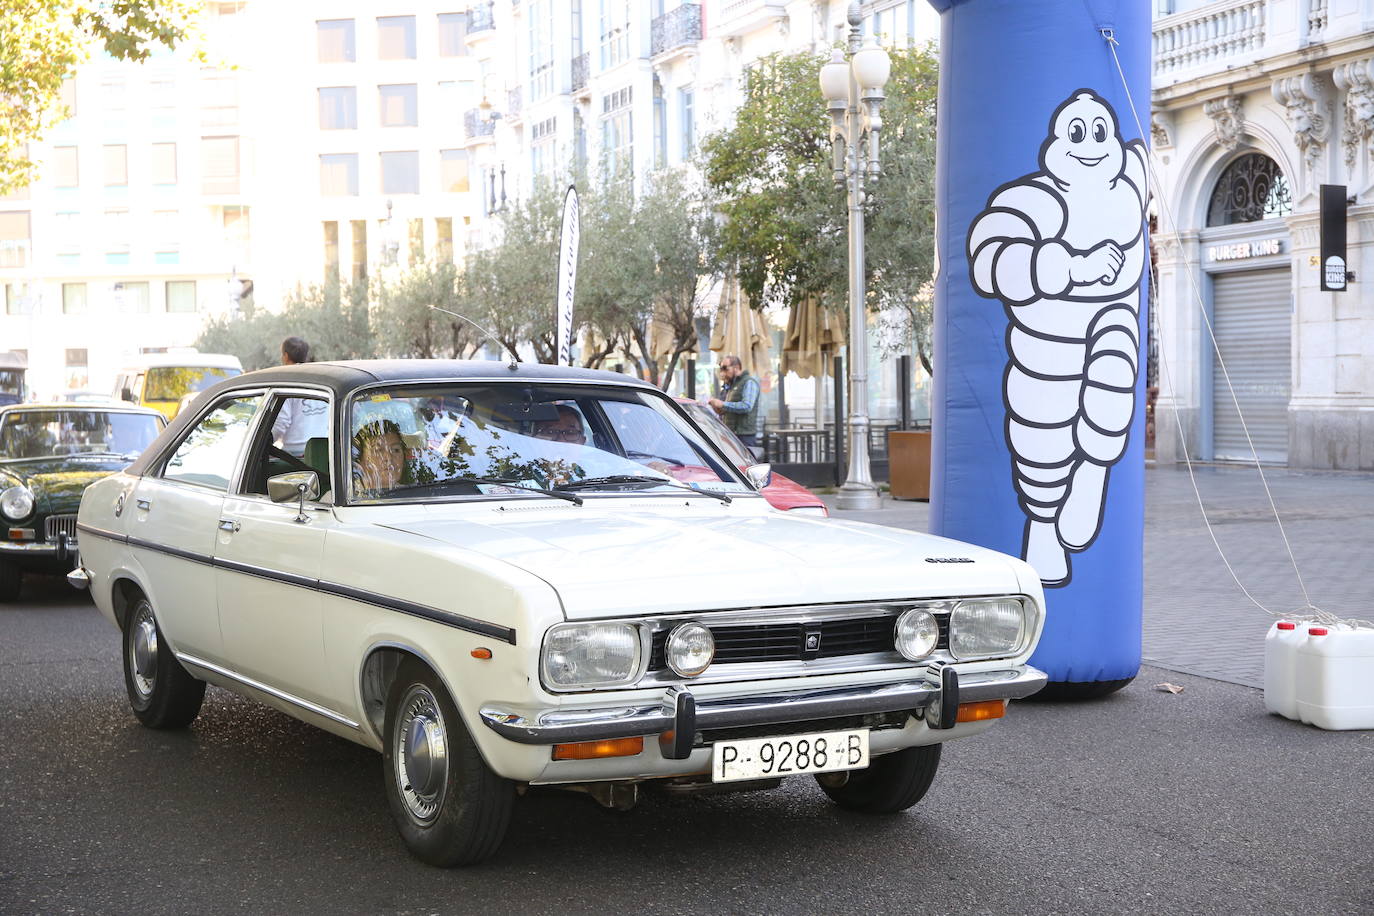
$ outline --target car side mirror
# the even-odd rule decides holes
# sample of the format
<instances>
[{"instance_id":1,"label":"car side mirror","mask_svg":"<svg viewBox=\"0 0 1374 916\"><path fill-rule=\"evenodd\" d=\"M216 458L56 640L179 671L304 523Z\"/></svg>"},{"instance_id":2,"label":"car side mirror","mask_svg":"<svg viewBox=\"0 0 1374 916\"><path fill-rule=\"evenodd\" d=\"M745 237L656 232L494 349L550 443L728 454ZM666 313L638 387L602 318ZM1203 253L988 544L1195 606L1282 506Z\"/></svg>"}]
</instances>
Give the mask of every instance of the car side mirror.
<instances>
[{"instance_id":1,"label":"car side mirror","mask_svg":"<svg viewBox=\"0 0 1374 916\"><path fill-rule=\"evenodd\" d=\"M304 513L304 501L318 499L320 495L319 476L317 472L313 471L294 471L272 476L267 479L268 497L275 503L286 503L294 499L298 501L298 514L294 521L304 524L310 520Z\"/></svg>"},{"instance_id":2,"label":"car side mirror","mask_svg":"<svg viewBox=\"0 0 1374 916\"><path fill-rule=\"evenodd\" d=\"M745 470L745 474L747 479L756 489L761 490L767 487L771 484L771 464L764 463L748 466Z\"/></svg>"}]
</instances>

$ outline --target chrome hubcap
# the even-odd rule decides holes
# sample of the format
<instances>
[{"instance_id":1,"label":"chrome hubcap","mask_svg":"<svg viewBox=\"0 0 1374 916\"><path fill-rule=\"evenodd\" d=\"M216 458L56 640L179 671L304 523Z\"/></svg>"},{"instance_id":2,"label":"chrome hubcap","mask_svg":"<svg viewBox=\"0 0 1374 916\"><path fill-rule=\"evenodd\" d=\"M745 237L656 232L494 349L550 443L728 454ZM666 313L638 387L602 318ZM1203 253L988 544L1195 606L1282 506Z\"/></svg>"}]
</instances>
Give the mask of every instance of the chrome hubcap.
<instances>
[{"instance_id":1,"label":"chrome hubcap","mask_svg":"<svg viewBox=\"0 0 1374 916\"><path fill-rule=\"evenodd\" d=\"M133 624L129 651L134 686L140 697L147 698L151 696L155 685L158 645L157 629L150 610L146 605L142 605Z\"/></svg>"},{"instance_id":2,"label":"chrome hubcap","mask_svg":"<svg viewBox=\"0 0 1374 916\"><path fill-rule=\"evenodd\" d=\"M448 770L448 759L445 723L436 699L430 690L422 685L414 685L403 700L395 731L394 759L396 780L399 793L412 817L422 825L430 823L437 817L442 805Z\"/></svg>"}]
</instances>

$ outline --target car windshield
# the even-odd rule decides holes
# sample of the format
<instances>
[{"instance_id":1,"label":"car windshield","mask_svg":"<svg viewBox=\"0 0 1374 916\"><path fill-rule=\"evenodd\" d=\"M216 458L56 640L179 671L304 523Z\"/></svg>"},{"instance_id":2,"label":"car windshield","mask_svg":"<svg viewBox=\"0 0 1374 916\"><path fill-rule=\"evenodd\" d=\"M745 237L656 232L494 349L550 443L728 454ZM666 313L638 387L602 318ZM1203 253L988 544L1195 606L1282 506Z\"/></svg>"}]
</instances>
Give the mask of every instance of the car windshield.
<instances>
[{"instance_id":1,"label":"car windshield","mask_svg":"<svg viewBox=\"0 0 1374 916\"><path fill-rule=\"evenodd\" d=\"M224 379L242 374L239 369L196 366L162 367L152 368L147 371L143 396L146 401L177 401L187 393L200 392Z\"/></svg>"},{"instance_id":2,"label":"car windshield","mask_svg":"<svg viewBox=\"0 0 1374 916\"><path fill-rule=\"evenodd\" d=\"M757 459L731 431L710 407L696 402L682 404L694 421L698 423L706 434L736 465L745 467L759 463Z\"/></svg>"},{"instance_id":3,"label":"car windshield","mask_svg":"<svg viewBox=\"0 0 1374 916\"><path fill-rule=\"evenodd\" d=\"M752 493L692 425L679 415L665 397L633 388L486 382L480 383L373 388L353 399L351 406L351 498L356 501L445 499L469 496L538 497L538 490L592 491L679 494L685 486L721 494Z\"/></svg>"},{"instance_id":4,"label":"car windshield","mask_svg":"<svg viewBox=\"0 0 1374 916\"><path fill-rule=\"evenodd\" d=\"M26 459L83 454L111 454L136 457L160 432L159 418L148 414L80 409L43 409L39 410L12 410L0 417L0 460Z\"/></svg>"},{"instance_id":5,"label":"car windshield","mask_svg":"<svg viewBox=\"0 0 1374 916\"><path fill-rule=\"evenodd\" d=\"M24 381L25 375L23 370L14 370L0 369L0 395L7 396L12 402L20 400L24 397Z\"/></svg>"}]
</instances>

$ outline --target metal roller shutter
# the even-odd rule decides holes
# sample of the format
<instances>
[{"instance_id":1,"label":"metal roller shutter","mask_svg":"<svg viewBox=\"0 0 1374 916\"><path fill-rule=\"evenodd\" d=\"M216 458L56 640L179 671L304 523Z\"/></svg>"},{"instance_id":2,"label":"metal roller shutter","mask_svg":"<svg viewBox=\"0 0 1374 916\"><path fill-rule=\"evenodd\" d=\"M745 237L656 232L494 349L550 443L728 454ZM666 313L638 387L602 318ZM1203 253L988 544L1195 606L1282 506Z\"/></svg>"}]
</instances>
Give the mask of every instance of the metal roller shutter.
<instances>
[{"instance_id":1,"label":"metal roller shutter","mask_svg":"<svg viewBox=\"0 0 1374 916\"><path fill-rule=\"evenodd\" d=\"M1261 462L1286 463L1288 454L1288 427L1287 410L1291 393L1291 336L1292 306L1290 272L1287 268L1219 274L1213 276L1213 319L1215 335L1255 449ZM1214 459L1252 461L1253 457L1218 359L1213 351L1212 406Z\"/></svg>"}]
</instances>

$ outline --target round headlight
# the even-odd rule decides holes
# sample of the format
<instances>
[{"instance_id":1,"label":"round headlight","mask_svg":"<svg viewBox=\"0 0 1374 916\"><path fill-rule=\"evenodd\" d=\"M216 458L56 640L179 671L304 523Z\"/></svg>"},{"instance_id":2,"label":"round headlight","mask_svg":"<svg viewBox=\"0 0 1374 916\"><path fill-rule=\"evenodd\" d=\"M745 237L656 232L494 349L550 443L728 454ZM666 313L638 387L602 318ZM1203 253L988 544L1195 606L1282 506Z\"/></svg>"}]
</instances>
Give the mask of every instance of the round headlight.
<instances>
[{"instance_id":1,"label":"round headlight","mask_svg":"<svg viewBox=\"0 0 1374 916\"><path fill-rule=\"evenodd\" d=\"M671 631L666 644L666 660L671 669L679 675L685 677L693 677L705 671L713 661L715 648L713 635L707 627L699 623L692 622L679 625Z\"/></svg>"},{"instance_id":2,"label":"round headlight","mask_svg":"<svg viewBox=\"0 0 1374 916\"><path fill-rule=\"evenodd\" d=\"M895 631L895 646L902 655L909 660L915 661L926 657L935 649L939 635L939 628L936 619L930 612L920 609L912 609L903 613L897 620Z\"/></svg>"},{"instance_id":3,"label":"round headlight","mask_svg":"<svg viewBox=\"0 0 1374 916\"><path fill-rule=\"evenodd\" d=\"M12 520L17 521L25 518L33 512L34 502L32 493L25 486L13 486L0 493L0 513Z\"/></svg>"}]
</instances>

